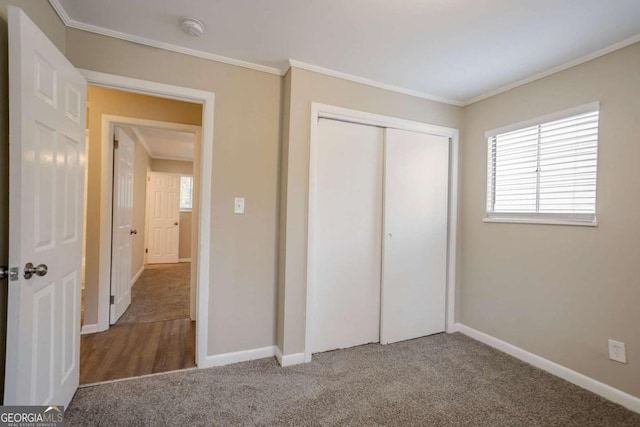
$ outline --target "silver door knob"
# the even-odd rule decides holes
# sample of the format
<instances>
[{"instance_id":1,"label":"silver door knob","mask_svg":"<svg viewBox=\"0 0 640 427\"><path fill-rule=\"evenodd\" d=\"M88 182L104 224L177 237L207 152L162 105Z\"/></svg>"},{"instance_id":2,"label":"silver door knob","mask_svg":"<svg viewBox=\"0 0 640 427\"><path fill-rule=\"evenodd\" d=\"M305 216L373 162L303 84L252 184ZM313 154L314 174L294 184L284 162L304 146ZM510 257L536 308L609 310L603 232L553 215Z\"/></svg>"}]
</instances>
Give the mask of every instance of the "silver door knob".
<instances>
[{"instance_id":1,"label":"silver door knob","mask_svg":"<svg viewBox=\"0 0 640 427\"><path fill-rule=\"evenodd\" d=\"M130 229L130 234L132 235L136 234L134 235L137 235L137 231L136 229L132 229L131 231Z\"/></svg>"},{"instance_id":2,"label":"silver door knob","mask_svg":"<svg viewBox=\"0 0 640 427\"><path fill-rule=\"evenodd\" d=\"M6 266L0 266L0 280L2 280L8 277L9 271L8 267Z\"/></svg>"},{"instance_id":3,"label":"silver door knob","mask_svg":"<svg viewBox=\"0 0 640 427\"><path fill-rule=\"evenodd\" d=\"M24 271L24 278L26 279L30 279L34 274L40 277L44 276L46 275L48 271L48 267L44 264L38 264L40 265L33 267L35 266L31 263L27 263L25 266Z\"/></svg>"}]
</instances>

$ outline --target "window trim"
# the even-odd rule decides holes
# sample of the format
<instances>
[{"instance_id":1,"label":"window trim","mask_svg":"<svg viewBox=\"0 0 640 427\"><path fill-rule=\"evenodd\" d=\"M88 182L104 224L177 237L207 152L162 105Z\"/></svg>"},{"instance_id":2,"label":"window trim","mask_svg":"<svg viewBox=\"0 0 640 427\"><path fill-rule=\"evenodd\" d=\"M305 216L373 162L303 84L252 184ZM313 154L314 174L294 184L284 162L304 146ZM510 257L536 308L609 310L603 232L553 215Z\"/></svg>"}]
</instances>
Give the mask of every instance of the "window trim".
<instances>
[{"instance_id":1,"label":"window trim","mask_svg":"<svg viewBox=\"0 0 640 427\"><path fill-rule=\"evenodd\" d=\"M596 227L598 226L596 213L551 213L529 212L489 212L488 209L490 193L487 191L485 202L485 217L481 220L486 223L542 224L551 225L559 225L582 226ZM567 118L573 116L593 112L600 111L600 101L595 101L590 103L553 113L494 129L485 132L485 138L487 142L487 153L491 146L491 140L494 136ZM597 171L596 173L596 186L597 184ZM487 175L487 182L489 178Z\"/></svg>"}]
</instances>

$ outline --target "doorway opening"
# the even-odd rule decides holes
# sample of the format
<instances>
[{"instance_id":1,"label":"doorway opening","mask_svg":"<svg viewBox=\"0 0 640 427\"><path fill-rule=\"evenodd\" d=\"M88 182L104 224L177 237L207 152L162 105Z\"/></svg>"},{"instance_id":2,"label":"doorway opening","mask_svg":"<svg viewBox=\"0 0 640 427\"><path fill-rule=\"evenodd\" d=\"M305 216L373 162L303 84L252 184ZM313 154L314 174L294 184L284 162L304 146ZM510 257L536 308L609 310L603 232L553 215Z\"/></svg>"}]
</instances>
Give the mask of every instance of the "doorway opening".
<instances>
[{"instance_id":1,"label":"doorway opening","mask_svg":"<svg viewBox=\"0 0 640 427\"><path fill-rule=\"evenodd\" d=\"M85 384L196 367L196 320L198 264L199 205L203 112L202 104L88 85L87 100L88 158L86 224L84 263L82 333L80 352L80 384ZM156 177L168 185L158 187Z\"/></svg>"}]
</instances>

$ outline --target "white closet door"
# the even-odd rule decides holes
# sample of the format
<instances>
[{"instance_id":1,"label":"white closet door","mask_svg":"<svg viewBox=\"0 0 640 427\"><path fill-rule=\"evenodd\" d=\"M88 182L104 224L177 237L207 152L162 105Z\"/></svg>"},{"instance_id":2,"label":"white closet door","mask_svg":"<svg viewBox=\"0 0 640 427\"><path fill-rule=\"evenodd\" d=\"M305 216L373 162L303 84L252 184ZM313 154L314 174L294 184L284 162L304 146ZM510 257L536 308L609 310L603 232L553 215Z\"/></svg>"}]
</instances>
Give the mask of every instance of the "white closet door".
<instances>
[{"instance_id":1,"label":"white closet door","mask_svg":"<svg viewBox=\"0 0 640 427\"><path fill-rule=\"evenodd\" d=\"M444 331L445 327L447 244L448 186L449 142L448 138L395 129L385 129L385 192L381 342L385 344L414 338Z\"/></svg>"},{"instance_id":2,"label":"white closet door","mask_svg":"<svg viewBox=\"0 0 640 427\"><path fill-rule=\"evenodd\" d=\"M319 123L319 141L317 147L315 183L315 210L312 220L314 240L311 277L313 282L313 299L311 331L312 337L312 352L319 352L348 347L379 341L380 323L381 242L382 222L383 140L383 129L375 127L322 119Z\"/></svg>"}]
</instances>

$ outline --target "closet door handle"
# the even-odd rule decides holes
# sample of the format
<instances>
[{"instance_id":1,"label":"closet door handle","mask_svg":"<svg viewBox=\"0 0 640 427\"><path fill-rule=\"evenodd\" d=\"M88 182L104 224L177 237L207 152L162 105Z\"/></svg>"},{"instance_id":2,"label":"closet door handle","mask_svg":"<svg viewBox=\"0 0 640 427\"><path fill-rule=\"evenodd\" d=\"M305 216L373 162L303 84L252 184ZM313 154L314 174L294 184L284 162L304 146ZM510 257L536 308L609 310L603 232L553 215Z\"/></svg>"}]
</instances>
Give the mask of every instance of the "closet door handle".
<instances>
[{"instance_id":1,"label":"closet door handle","mask_svg":"<svg viewBox=\"0 0 640 427\"><path fill-rule=\"evenodd\" d=\"M393 236L392 233L387 233L387 236L390 240Z\"/></svg>"}]
</instances>

